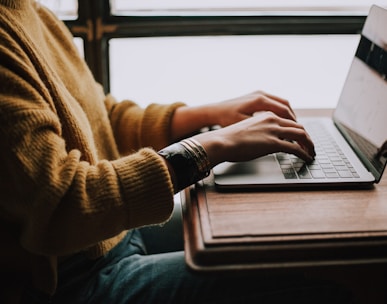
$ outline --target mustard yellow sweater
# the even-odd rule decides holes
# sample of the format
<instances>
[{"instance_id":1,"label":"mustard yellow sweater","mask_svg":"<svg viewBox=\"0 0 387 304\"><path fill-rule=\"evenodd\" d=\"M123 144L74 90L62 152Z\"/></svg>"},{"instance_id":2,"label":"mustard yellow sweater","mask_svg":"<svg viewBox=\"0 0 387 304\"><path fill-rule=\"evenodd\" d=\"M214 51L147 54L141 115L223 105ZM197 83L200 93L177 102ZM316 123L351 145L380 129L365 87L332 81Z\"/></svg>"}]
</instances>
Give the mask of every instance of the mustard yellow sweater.
<instances>
[{"instance_id":1,"label":"mustard yellow sweater","mask_svg":"<svg viewBox=\"0 0 387 304\"><path fill-rule=\"evenodd\" d=\"M152 104L143 110L131 101L116 102L113 97L105 94L96 82L74 46L72 37L65 26L50 12L31 0L0 0L0 194L0 267L9 269L19 268L30 274L36 287L52 294L56 287L57 265L63 257L83 251L92 258L103 255L119 242L127 229L166 221L170 216L173 206L173 188L167 169L154 151L170 143L169 132L170 121L175 109L183 104L176 103L169 106Z\"/></svg>"}]
</instances>

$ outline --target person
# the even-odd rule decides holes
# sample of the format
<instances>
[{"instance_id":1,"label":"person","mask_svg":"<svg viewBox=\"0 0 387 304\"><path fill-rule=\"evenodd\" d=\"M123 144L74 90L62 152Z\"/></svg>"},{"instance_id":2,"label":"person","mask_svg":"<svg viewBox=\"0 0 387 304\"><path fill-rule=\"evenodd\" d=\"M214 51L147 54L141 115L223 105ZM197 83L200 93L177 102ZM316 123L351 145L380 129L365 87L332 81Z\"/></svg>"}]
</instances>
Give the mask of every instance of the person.
<instances>
[{"instance_id":1,"label":"person","mask_svg":"<svg viewBox=\"0 0 387 304\"><path fill-rule=\"evenodd\" d=\"M3 267L23 273L17 280L25 282L20 300L24 303L280 303L346 303L347 292L332 282L310 280L299 274L286 274L275 276L259 274L209 275L205 277L186 268L183 250L148 254L141 228L166 223L170 219L174 206L174 195L189 185L207 176L212 167L224 161L242 161L256 158L273 152L282 151L294 154L308 162L315 156L312 140L302 126L298 123L288 100L260 91L225 101L191 108L180 102L167 105L152 104L142 109L129 99L119 102L111 95L104 93L73 45L73 39L66 27L52 12L33 0L0 0L0 153L2 167L0 173L0 231L2 242L1 259ZM216 125L222 128L202 133L202 128Z\"/></svg>"}]
</instances>

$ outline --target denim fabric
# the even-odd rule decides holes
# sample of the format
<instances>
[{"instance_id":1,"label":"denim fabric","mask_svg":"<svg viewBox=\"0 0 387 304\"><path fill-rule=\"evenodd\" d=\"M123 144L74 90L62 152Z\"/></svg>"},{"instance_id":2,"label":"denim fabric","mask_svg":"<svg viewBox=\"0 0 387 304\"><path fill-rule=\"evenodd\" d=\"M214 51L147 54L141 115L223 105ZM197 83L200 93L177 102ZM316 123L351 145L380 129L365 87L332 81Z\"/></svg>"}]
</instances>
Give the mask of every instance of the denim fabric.
<instances>
[{"instance_id":1,"label":"denim fabric","mask_svg":"<svg viewBox=\"0 0 387 304\"><path fill-rule=\"evenodd\" d=\"M97 304L160 303L164 304L173 303L296 303L330 304L337 303L349 303L346 292L331 283L319 281L311 281L306 279L300 274L283 275L241 274L237 273L225 275L205 275L192 272L185 266L184 251L147 255L141 233L135 230L128 233L125 239L104 257L93 263L79 255L61 266L58 292L54 298L52 303L93 303Z\"/></svg>"},{"instance_id":2,"label":"denim fabric","mask_svg":"<svg viewBox=\"0 0 387 304\"><path fill-rule=\"evenodd\" d=\"M187 268L182 249L182 244L181 215L177 208L172 220L163 227L152 227L140 230L129 231L126 237L112 250L105 256L95 261L88 260L80 253L60 265L58 291L50 303L67 304L101 304L158 303L163 304L176 303L180 304L243 303L275 304L279 303L316 304L341 304L350 303L348 293L335 284L328 282L306 279L302 273L276 274L251 273L205 274L196 273ZM39 301L27 296L24 303L48 303L44 297ZM169 244L171 235L174 244Z\"/></svg>"}]
</instances>

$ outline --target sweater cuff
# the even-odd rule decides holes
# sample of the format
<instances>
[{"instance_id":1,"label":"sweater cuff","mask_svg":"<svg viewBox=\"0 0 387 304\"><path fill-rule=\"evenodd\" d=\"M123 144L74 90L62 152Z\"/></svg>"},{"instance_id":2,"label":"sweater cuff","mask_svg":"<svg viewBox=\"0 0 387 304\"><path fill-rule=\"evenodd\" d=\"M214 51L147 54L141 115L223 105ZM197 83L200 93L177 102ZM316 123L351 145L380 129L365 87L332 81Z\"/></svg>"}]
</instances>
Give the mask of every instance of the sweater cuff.
<instances>
[{"instance_id":1,"label":"sweater cuff","mask_svg":"<svg viewBox=\"0 0 387 304\"><path fill-rule=\"evenodd\" d=\"M163 148L171 143L171 121L176 109L185 105L184 103L178 102L170 105L154 104L149 105L145 110L141 125L141 143L142 147L152 146L156 150Z\"/></svg>"},{"instance_id":2,"label":"sweater cuff","mask_svg":"<svg viewBox=\"0 0 387 304\"><path fill-rule=\"evenodd\" d=\"M174 205L174 193L173 186L168 169L160 156L153 150L149 148L144 148L137 153L120 159L113 162L113 165L116 170L120 182L122 199L127 206L129 212L128 219L128 228L140 227L141 226L161 223L167 221L171 215Z\"/></svg>"}]
</instances>

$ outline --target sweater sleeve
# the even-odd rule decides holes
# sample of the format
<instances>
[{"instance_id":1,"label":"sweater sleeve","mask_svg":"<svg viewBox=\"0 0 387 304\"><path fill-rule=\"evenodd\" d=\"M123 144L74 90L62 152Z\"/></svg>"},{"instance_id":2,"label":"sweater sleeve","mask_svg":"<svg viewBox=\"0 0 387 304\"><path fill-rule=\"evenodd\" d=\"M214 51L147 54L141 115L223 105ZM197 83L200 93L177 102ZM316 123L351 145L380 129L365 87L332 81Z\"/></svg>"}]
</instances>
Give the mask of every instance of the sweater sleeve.
<instances>
[{"instance_id":1,"label":"sweater sleeve","mask_svg":"<svg viewBox=\"0 0 387 304\"><path fill-rule=\"evenodd\" d=\"M184 103L177 102L169 105L151 104L144 109L140 107L134 102L127 100L120 102L116 102L112 96L108 95L105 102L108 110L113 131L118 148L121 154L125 155L138 149L144 147L151 147L158 150L171 143L170 130L171 120L175 111L179 107L184 106Z\"/></svg>"},{"instance_id":2,"label":"sweater sleeve","mask_svg":"<svg viewBox=\"0 0 387 304\"><path fill-rule=\"evenodd\" d=\"M55 106L61 98L68 98L66 94L52 95L40 78L36 76L36 69L31 69L25 59L13 52L0 48L0 157L2 165L0 172L0 220L4 219L18 227L18 237L21 244L28 251L36 254L60 256L80 251L118 234L124 230L149 224L161 223L168 219L173 209L173 189L167 168L154 150L146 148L127 156L115 160L99 159L92 143L93 139L87 129L91 128L82 114L78 119L71 116L72 108L65 108L58 110ZM104 108L102 103L94 100L95 106Z\"/></svg>"}]
</instances>

